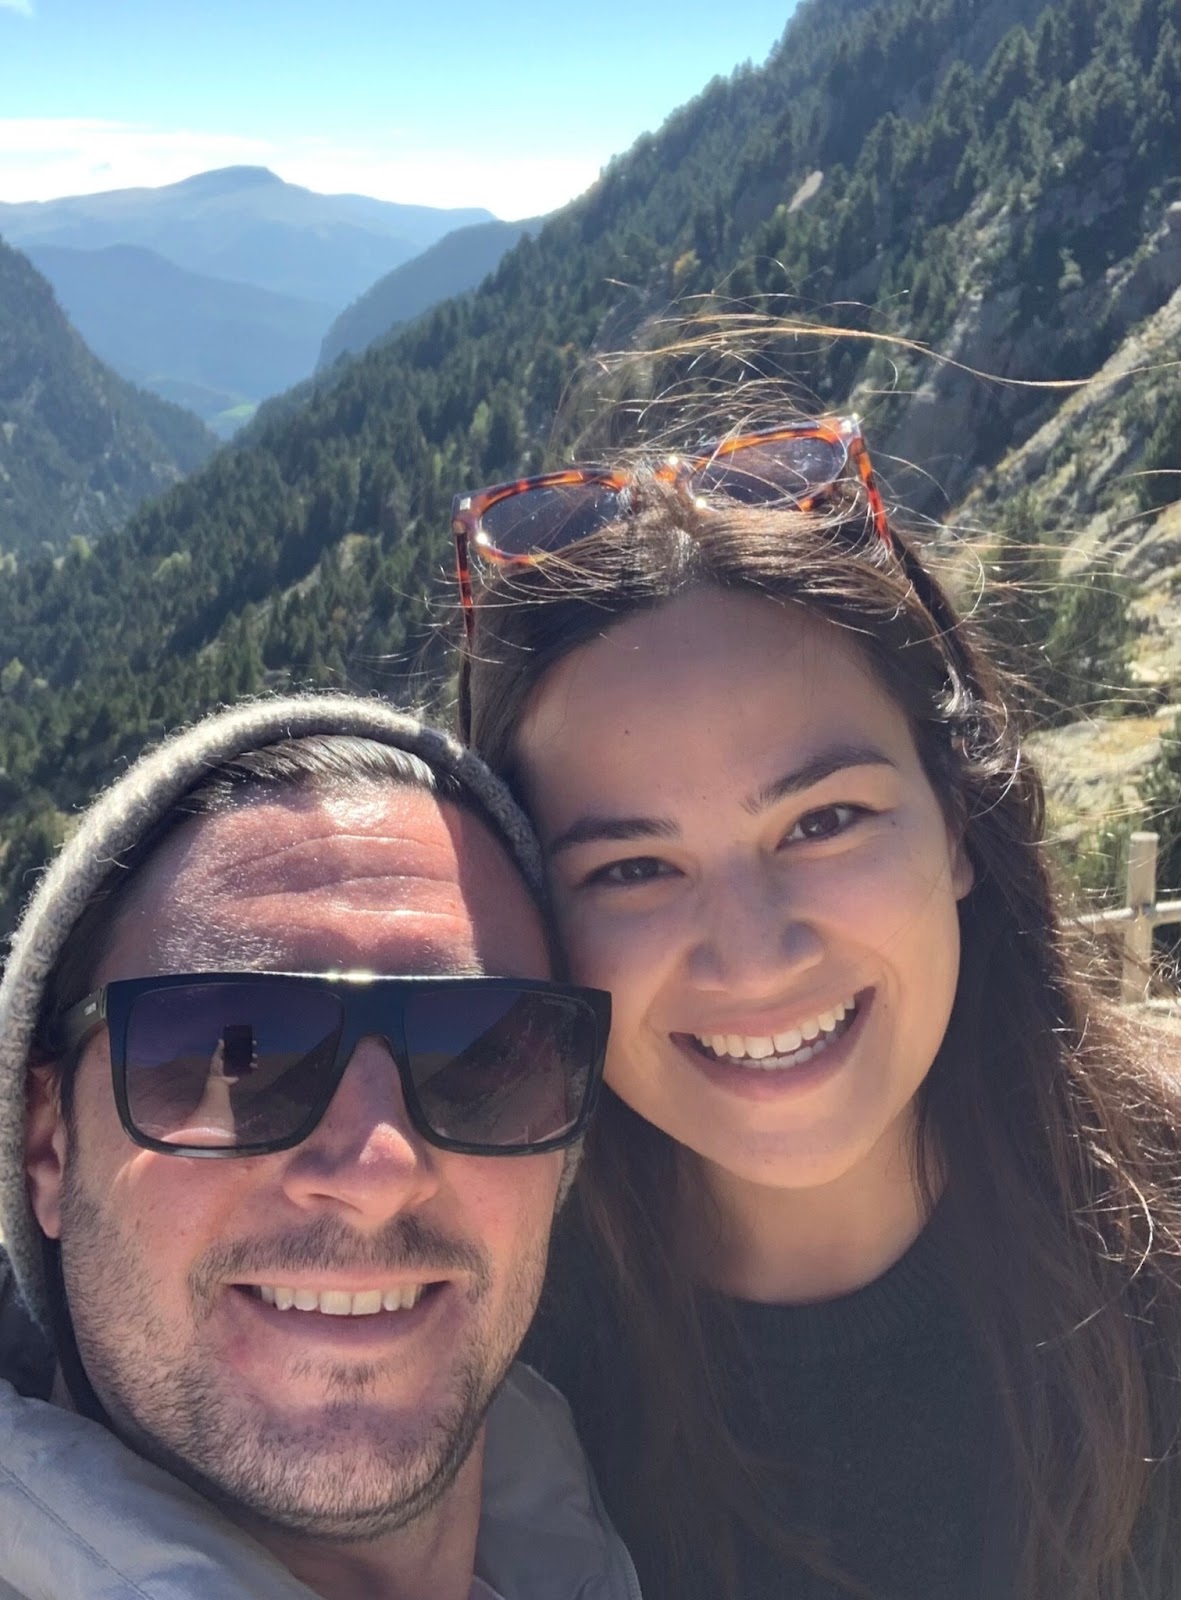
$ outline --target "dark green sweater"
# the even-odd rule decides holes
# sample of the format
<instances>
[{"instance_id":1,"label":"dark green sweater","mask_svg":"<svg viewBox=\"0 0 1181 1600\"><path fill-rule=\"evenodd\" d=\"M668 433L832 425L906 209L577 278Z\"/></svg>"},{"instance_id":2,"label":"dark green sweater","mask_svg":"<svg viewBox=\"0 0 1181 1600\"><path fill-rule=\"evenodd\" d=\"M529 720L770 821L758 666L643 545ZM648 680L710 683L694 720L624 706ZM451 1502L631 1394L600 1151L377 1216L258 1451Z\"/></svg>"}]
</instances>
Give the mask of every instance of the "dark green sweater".
<instances>
[{"instance_id":1,"label":"dark green sweater","mask_svg":"<svg viewBox=\"0 0 1181 1600\"><path fill-rule=\"evenodd\" d=\"M877 1600L1013 1600L1013 1512L1006 1484L997 1402L940 1263L939 1227L934 1223L894 1267L866 1288L828 1304L799 1307L727 1302L742 1351L726 1346L724 1393L727 1420L742 1446L788 1469L775 1475L770 1494L778 1521L805 1534ZM620 1352L625 1348L589 1250L571 1223L557 1240L553 1274L525 1355L568 1396L611 1515L633 1548L645 1594L671 1600L672 1584L627 1495L621 1463L634 1459L637 1378ZM798 1564L789 1565L749 1536L741 1545L742 1600L845 1600L850 1591Z\"/></svg>"}]
</instances>

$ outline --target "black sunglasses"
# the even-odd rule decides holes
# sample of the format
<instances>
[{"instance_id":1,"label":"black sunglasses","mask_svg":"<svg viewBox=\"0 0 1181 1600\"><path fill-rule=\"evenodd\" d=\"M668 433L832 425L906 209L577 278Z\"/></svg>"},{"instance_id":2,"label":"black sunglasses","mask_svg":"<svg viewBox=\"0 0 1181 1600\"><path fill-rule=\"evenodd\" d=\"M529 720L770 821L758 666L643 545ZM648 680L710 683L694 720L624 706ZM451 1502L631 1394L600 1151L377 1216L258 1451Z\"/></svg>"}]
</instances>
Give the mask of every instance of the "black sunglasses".
<instances>
[{"instance_id":1,"label":"black sunglasses","mask_svg":"<svg viewBox=\"0 0 1181 1600\"><path fill-rule=\"evenodd\" d=\"M252 973L177 975L110 982L66 1011L58 1024L62 1053L76 1052L100 1025L108 1028L114 1094L122 1125L134 1143L156 1152L197 1157L231 1157L274 1153L294 1147L313 1132L328 1106L360 1039L372 1035L385 1039L395 1063L409 1120L423 1139L442 1150L481 1155L524 1155L560 1149L577 1139L586 1127L600 1083L610 1021L610 996L602 991L540 981L477 977L446 978Z\"/></svg>"}]
</instances>

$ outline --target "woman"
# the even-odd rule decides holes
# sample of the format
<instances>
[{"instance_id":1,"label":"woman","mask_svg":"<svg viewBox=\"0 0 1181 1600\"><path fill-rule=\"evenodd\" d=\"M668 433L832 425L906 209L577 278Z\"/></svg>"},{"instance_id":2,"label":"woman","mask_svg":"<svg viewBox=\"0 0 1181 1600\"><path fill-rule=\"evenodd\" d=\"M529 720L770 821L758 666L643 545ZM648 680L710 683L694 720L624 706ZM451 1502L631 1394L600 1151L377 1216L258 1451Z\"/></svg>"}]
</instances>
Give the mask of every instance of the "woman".
<instances>
[{"instance_id":1,"label":"woman","mask_svg":"<svg viewBox=\"0 0 1181 1600\"><path fill-rule=\"evenodd\" d=\"M1179 1108L1158 1037L1102 1003L1072 964L1044 857L1042 789L1023 756L1000 676L912 545L888 523L855 420L763 430L652 468L571 472L457 499L455 519L469 636L461 673L461 716L474 746L511 781L539 825L573 976L614 992L607 1104L592 1137L532 1357L567 1391L609 1502L652 1594L763 1597L863 1594L898 1600L1127 1600L1181 1593L1181 1348ZM465 558L472 542L489 557L473 580Z\"/></svg>"}]
</instances>

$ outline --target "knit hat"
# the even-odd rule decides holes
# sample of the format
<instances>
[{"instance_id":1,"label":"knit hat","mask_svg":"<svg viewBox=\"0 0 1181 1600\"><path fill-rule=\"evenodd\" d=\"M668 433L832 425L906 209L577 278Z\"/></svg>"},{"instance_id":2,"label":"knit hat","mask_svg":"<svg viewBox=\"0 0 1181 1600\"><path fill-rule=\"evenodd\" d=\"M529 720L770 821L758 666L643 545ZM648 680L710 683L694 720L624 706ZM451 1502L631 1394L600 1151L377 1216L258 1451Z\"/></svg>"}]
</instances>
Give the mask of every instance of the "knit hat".
<instances>
[{"instance_id":1,"label":"knit hat","mask_svg":"<svg viewBox=\"0 0 1181 1600\"><path fill-rule=\"evenodd\" d=\"M544 895L540 856L533 829L503 784L479 758L443 732L375 700L336 694L309 694L252 701L210 715L146 753L84 812L78 829L43 876L18 926L0 985L0 1235L27 1306L44 1327L49 1321L39 1229L28 1202L24 1170L24 1132L27 1064L43 992L71 929L114 865L182 797L221 764L285 740L317 735L351 736L373 740L419 757L436 776L454 780L495 828L535 897Z\"/></svg>"}]
</instances>

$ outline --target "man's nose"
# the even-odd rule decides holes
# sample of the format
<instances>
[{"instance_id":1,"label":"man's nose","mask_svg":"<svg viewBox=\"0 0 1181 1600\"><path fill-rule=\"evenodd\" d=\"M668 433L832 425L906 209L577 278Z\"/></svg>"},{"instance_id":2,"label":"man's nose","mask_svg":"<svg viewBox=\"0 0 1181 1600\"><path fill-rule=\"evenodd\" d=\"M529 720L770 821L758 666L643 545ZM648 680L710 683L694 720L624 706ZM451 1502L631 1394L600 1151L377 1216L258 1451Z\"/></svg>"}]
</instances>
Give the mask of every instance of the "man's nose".
<instances>
[{"instance_id":1,"label":"man's nose","mask_svg":"<svg viewBox=\"0 0 1181 1600\"><path fill-rule=\"evenodd\" d=\"M384 1039L369 1035L358 1042L329 1106L313 1133L287 1156L283 1183L294 1203L313 1209L324 1206L339 1208L359 1227L368 1221L378 1226L397 1214L418 1209L438 1191L437 1152L414 1130L408 1115L395 1062Z\"/></svg>"},{"instance_id":2,"label":"man's nose","mask_svg":"<svg viewBox=\"0 0 1181 1600\"><path fill-rule=\"evenodd\" d=\"M689 955L690 974L695 984L703 990L722 990L735 997L762 1000L777 997L787 983L823 960L824 940L803 896L763 861L735 865L707 885L696 909L696 928Z\"/></svg>"}]
</instances>

